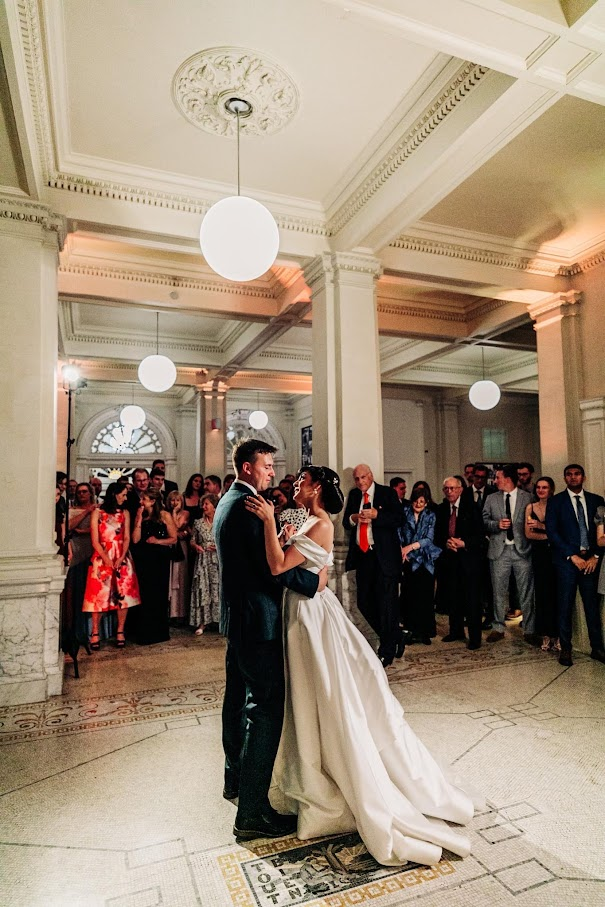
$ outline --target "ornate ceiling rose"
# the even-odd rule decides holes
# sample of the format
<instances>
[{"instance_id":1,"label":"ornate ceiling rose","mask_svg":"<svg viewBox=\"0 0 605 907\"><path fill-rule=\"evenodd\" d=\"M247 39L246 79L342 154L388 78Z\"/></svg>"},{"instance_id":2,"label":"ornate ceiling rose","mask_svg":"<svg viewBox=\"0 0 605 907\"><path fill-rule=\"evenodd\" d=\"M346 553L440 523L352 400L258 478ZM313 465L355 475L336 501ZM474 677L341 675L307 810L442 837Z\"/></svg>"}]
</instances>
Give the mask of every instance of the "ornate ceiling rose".
<instances>
[{"instance_id":1,"label":"ornate ceiling rose","mask_svg":"<svg viewBox=\"0 0 605 907\"><path fill-rule=\"evenodd\" d=\"M186 119L197 127L215 135L235 137L237 130L236 116L225 107L226 103L234 97L246 99L252 107L251 113L241 118L240 130L249 135L269 135L282 129L296 113L299 103L298 90L289 75L274 62L249 49L233 47L215 47L201 51L187 59L179 68L174 76L172 88L175 104Z\"/></svg>"}]
</instances>

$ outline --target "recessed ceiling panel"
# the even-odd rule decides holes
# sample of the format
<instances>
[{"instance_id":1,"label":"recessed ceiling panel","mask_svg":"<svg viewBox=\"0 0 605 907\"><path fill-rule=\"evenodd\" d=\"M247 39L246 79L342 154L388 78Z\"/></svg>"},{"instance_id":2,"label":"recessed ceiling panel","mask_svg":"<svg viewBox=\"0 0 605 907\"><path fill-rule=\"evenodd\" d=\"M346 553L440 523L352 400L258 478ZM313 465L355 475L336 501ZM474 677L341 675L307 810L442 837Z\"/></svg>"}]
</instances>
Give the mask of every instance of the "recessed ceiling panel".
<instances>
[{"instance_id":1,"label":"recessed ceiling panel","mask_svg":"<svg viewBox=\"0 0 605 907\"><path fill-rule=\"evenodd\" d=\"M317 0L287 4L280 0L180 0L176 3L156 0L128 4L120 0L64 0L64 32L71 152L173 175L233 184L236 177L236 149L234 140L204 133L185 119L172 99L172 79L182 63L202 49L229 45L252 49L284 68L299 92L299 109L291 121L275 134L241 139L241 178L243 187L320 201L359 155L435 57L435 51L405 42L399 34L371 29L348 19L344 10Z\"/></svg>"}]
</instances>

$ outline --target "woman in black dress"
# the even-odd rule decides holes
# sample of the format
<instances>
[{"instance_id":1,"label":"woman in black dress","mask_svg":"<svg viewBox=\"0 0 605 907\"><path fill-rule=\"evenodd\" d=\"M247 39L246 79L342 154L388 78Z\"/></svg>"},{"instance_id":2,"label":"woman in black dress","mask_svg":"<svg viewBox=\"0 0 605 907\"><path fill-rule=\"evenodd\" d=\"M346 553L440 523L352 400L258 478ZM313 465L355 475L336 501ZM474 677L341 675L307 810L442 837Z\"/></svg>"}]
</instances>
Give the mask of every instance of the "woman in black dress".
<instances>
[{"instance_id":1,"label":"woman in black dress","mask_svg":"<svg viewBox=\"0 0 605 907\"><path fill-rule=\"evenodd\" d=\"M532 552L532 562L534 577L536 616L536 634L541 635L543 639L541 647L543 651L560 651L558 635L556 591L556 577L550 544L546 535L545 518L548 501L555 491L555 483L550 476L542 476L535 482L535 490L537 501L527 505L525 516L525 533L527 538L531 540Z\"/></svg>"},{"instance_id":2,"label":"woman in black dress","mask_svg":"<svg viewBox=\"0 0 605 907\"><path fill-rule=\"evenodd\" d=\"M155 489L149 489L142 494L132 530L133 556L140 589L141 605L129 618L129 635L139 644L146 645L169 640L169 583L171 556L171 547L177 543L177 530L172 516L163 508L161 493Z\"/></svg>"}]
</instances>

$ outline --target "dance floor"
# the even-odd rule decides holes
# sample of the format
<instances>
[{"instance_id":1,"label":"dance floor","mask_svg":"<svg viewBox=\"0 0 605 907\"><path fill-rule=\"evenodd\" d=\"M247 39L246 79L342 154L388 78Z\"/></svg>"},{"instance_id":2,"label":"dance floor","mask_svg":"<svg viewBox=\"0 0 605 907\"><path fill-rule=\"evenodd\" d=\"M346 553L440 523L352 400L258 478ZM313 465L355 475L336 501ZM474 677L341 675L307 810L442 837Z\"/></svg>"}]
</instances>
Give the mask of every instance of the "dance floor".
<instances>
[{"instance_id":1,"label":"dance floor","mask_svg":"<svg viewBox=\"0 0 605 907\"><path fill-rule=\"evenodd\" d=\"M222 798L222 760L220 730L224 643L216 634L195 637L177 630L168 644L118 651L108 642L99 653L81 656L81 679L76 681L69 663L64 695L45 703L0 709L0 904L12 907L190 907L293 907L306 904L315 907L392 907L414 903L422 907L536 907L605 905L605 850L602 839L605 810L605 667L580 654L571 669L560 668L555 656L527 647L515 625L506 640L470 653L461 643L412 646L388 673L392 689L403 705L409 723L434 753L485 794L489 805L471 823L472 855L464 861L446 852L438 866L378 867L355 834L305 842L293 838L236 844L231 833L236 809Z\"/></svg>"}]
</instances>

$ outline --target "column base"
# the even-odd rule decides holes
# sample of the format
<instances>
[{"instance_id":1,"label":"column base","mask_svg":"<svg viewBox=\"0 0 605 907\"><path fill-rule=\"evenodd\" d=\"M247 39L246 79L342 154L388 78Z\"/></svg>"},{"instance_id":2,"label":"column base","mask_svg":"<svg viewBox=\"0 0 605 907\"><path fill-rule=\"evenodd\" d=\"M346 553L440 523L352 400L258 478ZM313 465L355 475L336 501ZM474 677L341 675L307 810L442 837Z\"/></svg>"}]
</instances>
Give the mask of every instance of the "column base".
<instances>
[{"instance_id":1,"label":"column base","mask_svg":"<svg viewBox=\"0 0 605 907\"><path fill-rule=\"evenodd\" d=\"M59 652L59 631L60 597L64 584L64 566L61 558L53 554L25 554L18 556L0 558L0 705L14 705L42 701L61 693L63 678L63 654Z\"/></svg>"}]
</instances>

